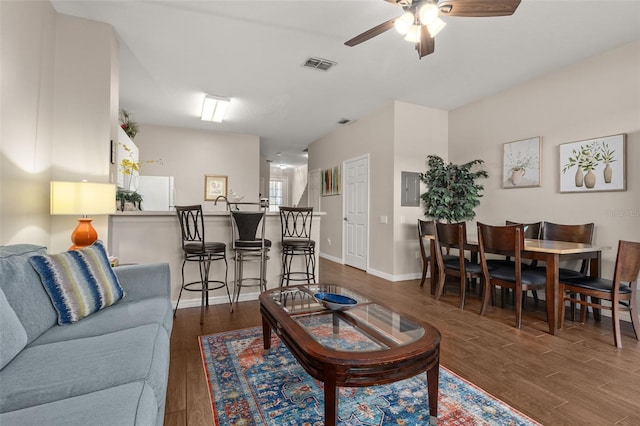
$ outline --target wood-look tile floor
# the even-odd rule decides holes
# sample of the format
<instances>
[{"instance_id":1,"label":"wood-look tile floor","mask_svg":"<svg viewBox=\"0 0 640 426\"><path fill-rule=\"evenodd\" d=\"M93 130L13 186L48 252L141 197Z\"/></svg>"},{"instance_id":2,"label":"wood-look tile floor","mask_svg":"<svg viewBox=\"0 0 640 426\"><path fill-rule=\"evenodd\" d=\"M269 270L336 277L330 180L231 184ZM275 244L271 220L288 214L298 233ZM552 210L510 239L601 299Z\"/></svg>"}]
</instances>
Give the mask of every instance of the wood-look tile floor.
<instances>
[{"instance_id":1,"label":"wood-look tile floor","mask_svg":"<svg viewBox=\"0 0 640 426\"><path fill-rule=\"evenodd\" d=\"M585 324L565 322L564 330L554 336L548 334L543 300L537 304L531 298L526 303L521 331L514 328L515 314L511 305L491 307L485 316L479 317L479 298L473 291L469 292L464 310L460 310L456 284L452 283L440 301L431 296L428 281L422 289L418 280L393 283L352 268L319 258L321 282L338 284L356 289L434 325L442 333L441 364L544 425L640 425L640 343L635 339L629 321L622 322L623 348L617 350L613 344L610 319L605 317L598 323L590 315ZM231 314L227 304L208 307L203 327L199 323L200 308L179 309L171 337L171 359L164 425L214 425L197 336L261 325L258 301L240 303Z\"/></svg>"}]
</instances>

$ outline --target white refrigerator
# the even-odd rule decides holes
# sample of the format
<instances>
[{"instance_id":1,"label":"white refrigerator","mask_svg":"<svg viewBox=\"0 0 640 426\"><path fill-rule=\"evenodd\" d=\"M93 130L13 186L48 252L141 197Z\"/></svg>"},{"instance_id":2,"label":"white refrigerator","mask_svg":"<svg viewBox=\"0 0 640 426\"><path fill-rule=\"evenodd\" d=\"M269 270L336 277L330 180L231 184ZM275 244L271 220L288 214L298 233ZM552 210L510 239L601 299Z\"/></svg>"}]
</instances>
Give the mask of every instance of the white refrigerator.
<instances>
[{"instance_id":1,"label":"white refrigerator","mask_svg":"<svg viewBox=\"0 0 640 426\"><path fill-rule=\"evenodd\" d=\"M142 197L141 209L145 211L168 211L173 210L175 197L174 180L174 176L138 176L138 182L137 191Z\"/></svg>"}]
</instances>

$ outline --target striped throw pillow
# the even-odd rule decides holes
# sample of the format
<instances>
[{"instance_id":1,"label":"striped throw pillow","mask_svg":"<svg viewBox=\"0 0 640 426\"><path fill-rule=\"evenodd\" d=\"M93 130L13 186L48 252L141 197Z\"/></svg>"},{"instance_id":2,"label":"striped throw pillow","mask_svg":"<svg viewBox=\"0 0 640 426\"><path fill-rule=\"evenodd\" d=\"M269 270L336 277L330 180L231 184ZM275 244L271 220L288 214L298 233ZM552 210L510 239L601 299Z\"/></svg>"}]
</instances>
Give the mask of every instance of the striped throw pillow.
<instances>
[{"instance_id":1,"label":"striped throw pillow","mask_svg":"<svg viewBox=\"0 0 640 426\"><path fill-rule=\"evenodd\" d=\"M38 273L45 288L58 314L58 321L60 325L73 323L117 302L124 296L124 292L111 266L102 241L97 241L93 244L85 248L52 255L35 255L29 259L31 264Z\"/></svg>"}]
</instances>

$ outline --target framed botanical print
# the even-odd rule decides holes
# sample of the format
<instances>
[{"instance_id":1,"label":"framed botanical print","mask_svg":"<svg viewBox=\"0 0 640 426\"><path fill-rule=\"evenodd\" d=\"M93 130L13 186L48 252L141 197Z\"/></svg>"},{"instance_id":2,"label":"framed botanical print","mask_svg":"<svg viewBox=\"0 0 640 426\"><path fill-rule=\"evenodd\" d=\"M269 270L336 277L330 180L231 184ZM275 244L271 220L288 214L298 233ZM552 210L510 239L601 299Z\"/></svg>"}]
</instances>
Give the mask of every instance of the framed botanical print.
<instances>
[{"instance_id":1,"label":"framed botanical print","mask_svg":"<svg viewBox=\"0 0 640 426\"><path fill-rule=\"evenodd\" d=\"M527 139L505 143L503 149L503 164L502 187L506 189L515 188L534 187L541 186L541 137L534 137Z\"/></svg>"},{"instance_id":2,"label":"framed botanical print","mask_svg":"<svg viewBox=\"0 0 640 426\"><path fill-rule=\"evenodd\" d=\"M568 143L560 145L560 192L587 192L610 191L626 191L626 155L625 148L626 134L621 134Z\"/></svg>"}]
</instances>

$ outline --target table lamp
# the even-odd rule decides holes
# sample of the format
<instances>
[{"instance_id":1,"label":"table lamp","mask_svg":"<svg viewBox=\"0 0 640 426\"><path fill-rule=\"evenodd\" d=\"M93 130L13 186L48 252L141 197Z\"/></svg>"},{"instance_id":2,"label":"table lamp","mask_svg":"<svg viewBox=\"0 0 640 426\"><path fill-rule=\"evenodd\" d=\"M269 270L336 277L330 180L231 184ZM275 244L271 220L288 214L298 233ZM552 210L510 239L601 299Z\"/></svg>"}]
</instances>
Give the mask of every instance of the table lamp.
<instances>
[{"instance_id":1,"label":"table lamp","mask_svg":"<svg viewBox=\"0 0 640 426\"><path fill-rule=\"evenodd\" d=\"M91 223L92 219L86 215L110 214L115 212L115 185L107 183L97 183L84 181L80 182L73 182L51 181L50 209L51 215L82 215L78 220L78 225L71 235L72 245L68 250L74 250L91 245L98 237L97 232Z\"/></svg>"}]
</instances>

